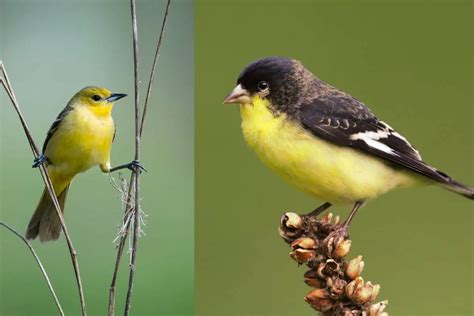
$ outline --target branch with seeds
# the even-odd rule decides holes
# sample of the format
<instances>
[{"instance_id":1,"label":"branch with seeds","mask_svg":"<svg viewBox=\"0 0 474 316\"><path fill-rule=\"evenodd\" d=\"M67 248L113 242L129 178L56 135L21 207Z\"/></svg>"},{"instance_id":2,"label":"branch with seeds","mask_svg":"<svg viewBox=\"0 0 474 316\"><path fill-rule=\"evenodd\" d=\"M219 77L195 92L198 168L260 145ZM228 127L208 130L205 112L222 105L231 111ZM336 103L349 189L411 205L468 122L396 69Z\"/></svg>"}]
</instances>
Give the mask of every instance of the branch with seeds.
<instances>
[{"instance_id":1,"label":"branch with seeds","mask_svg":"<svg viewBox=\"0 0 474 316\"><path fill-rule=\"evenodd\" d=\"M304 275L304 280L306 284L313 288L304 298L309 305L324 316L333 316L337 315L350 316L360 315L373 316L389 316L384 310L388 303L387 299L378 303L374 302L380 290L380 285L364 281L360 275L365 265L360 255L349 261L345 261L345 256L349 253L352 242L346 232L341 234L341 228L338 215L333 219L333 213L328 213L320 219L310 214L301 216L292 212L287 212L281 218L279 230L280 235L292 248L290 255L299 265L306 264L309 269Z\"/></svg>"}]
</instances>

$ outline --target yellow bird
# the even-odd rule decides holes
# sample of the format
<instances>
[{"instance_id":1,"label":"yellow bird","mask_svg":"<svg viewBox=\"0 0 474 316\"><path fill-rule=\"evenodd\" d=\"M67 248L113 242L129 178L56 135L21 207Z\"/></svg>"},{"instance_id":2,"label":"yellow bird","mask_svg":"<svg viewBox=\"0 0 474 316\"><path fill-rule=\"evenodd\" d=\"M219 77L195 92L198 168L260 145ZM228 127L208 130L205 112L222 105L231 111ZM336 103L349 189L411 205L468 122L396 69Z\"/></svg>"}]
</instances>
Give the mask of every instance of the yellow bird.
<instances>
[{"instance_id":1,"label":"yellow bird","mask_svg":"<svg viewBox=\"0 0 474 316\"><path fill-rule=\"evenodd\" d=\"M359 100L319 79L298 61L282 57L267 57L251 63L241 72L234 90L225 98L224 103L239 103L242 120L241 127L246 141L264 163L291 184L303 191L327 202L311 212L315 216L334 204L353 205L352 211L342 228L346 231L352 218L364 201L375 198L395 188L432 184L436 184L470 199L474 199L474 188L464 185L442 172L424 162L419 153L405 138L386 123L380 120Z\"/></svg>"},{"instance_id":2,"label":"yellow bird","mask_svg":"<svg viewBox=\"0 0 474 316\"><path fill-rule=\"evenodd\" d=\"M67 105L60 113L50 128L43 146L43 155L36 159L33 168L43 163L47 163L47 169L60 205L63 212L68 190L71 182L76 175L98 164L102 172L106 173L136 164L136 162L112 168L110 162L111 145L115 134L115 126L111 114L114 102L126 96L126 94L115 94L104 88L96 87L85 87L74 95ZM26 239L34 239L39 235L40 241L44 242L58 239L61 231L60 221L47 189L45 187L37 207L29 223L26 234Z\"/></svg>"}]
</instances>

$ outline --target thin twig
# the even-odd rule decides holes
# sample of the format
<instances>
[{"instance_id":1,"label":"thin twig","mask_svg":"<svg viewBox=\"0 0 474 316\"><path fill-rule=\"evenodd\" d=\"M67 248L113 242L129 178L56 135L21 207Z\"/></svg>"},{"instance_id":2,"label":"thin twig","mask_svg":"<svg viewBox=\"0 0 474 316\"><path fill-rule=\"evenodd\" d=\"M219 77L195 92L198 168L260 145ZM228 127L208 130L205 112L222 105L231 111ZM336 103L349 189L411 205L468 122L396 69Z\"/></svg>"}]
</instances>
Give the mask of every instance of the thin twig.
<instances>
[{"instance_id":1,"label":"thin twig","mask_svg":"<svg viewBox=\"0 0 474 316\"><path fill-rule=\"evenodd\" d=\"M138 242L138 238L139 230L138 226L139 222L139 213L140 205L139 207L140 187L140 169L136 165L133 171L135 175L135 196L133 238L133 242L130 266L129 267L129 280L125 306L124 315L129 315L131 306L131 300L133 288ZM135 161L140 161L140 134L139 121L140 117L139 100L139 71L138 48L136 10L136 0L130 0L131 8L132 27L133 35L133 46L134 66L135 100Z\"/></svg>"},{"instance_id":2,"label":"thin twig","mask_svg":"<svg viewBox=\"0 0 474 316\"><path fill-rule=\"evenodd\" d=\"M168 0L167 3L162 23L160 32L156 47L155 54L149 79L145 101L143 111L140 128L140 137L142 134L144 126L144 122L147 111L148 105L148 101L151 94L151 90L154 79L157 62L160 55L160 50L163 36L168 15L169 9L172 0Z\"/></svg>"},{"instance_id":3,"label":"thin twig","mask_svg":"<svg viewBox=\"0 0 474 316\"><path fill-rule=\"evenodd\" d=\"M75 275L79 293L82 315L87 315L80 272L77 257L77 253L74 248L72 241L70 237L64 220L60 206L58 201L50 178L47 169L44 165L40 165L39 169L44 182L53 203L66 239ZM38 158L39 152L38 148L35 143L25 120L22 114L5 68L2 62L0 60L0 69L4 77L0 79L1 82L10 99L19 118L35 158Z\"/></svg>"},{"instance_id":4,"label":"thin twig","mask_svg":"<svg viewBox=\"0 0 474 316\"><path fill-rule=\"evenodd\" d=\"M27 239L13 228L8 225L2 221L0 221L0 226L3 226L10 231L24 242L27 246L32 254L40 269L49 289L54 299L56 305L60 314L60 315L64 316L65 315L63 310L59 301L45 269L39 257Z\"/></svg>"},{"instance_id":5,"label":"thin twig","mask_svg":"<svg viewBox=\"0 0 474 316\"><path fill-rule=\"evenodd\" d=\"M132 183L134 183L135 175L133 171L130 178L130 184L127 196L126 207L124 212L123 223L125 233L121 236L119 243L117 247L117 253L112 280L109 290L109 302L108 315L111 316L115 315L115 302L116 282L118 275L118 271L120 264L121 259L128 234L130 226L130 221L126 221L130 212L132 211L131 205L132 191Z\"/></svg>"},{"instance_id":6,"label":"thin twig","mask_svg":"<svg viewBox=\"0 0 474 316\"><path fill-rule=\"evenodd\" d=\"M150 98L152 85L155 77L155 72L165 28L171 0L168 0L165 11L156 48L155 55L149 79L142 117L139 128L139 133L135 136L140 139L143 132L144 122L147 111L149 98ZM125 229L125 233L121 237L117 249L117 253L111 285L109 289L109 304L108 315L111 316L115 315L115 305L116 283L121 259L130 227L130 221L125 223L124 221ZM130 179L130 186L127 197L126 208L124 214L124 219L128 218L129 213L133 211L131 206L132 190L132 184L136 183L135 172L132 172ZM135 204L137 208L136 216L134 223L138 223L138 217L140 213L139 204L139 195L135 193ZM135 58L136 32L136 17L132 11L132 23L135 18L134 33L134 56ZM127 314L130 307L130 298L131 298L127 292L127 300L125 312ZM138 92L137 88L138 82L138 76L135 77L136 92ZM134 65L136 70L138 73L138 61ZM129 292L131 296L131 287L129 282ZM132 263L130 268L134 269L134 263ZM136 98L136 101L135 107L139 106ZM138 229L136 229L133 234L138 233ZM132 3L132 10L134 10L134 3ZM132 253L132 262L133 260L133 251Z\"/></svg>"}]
</instances>

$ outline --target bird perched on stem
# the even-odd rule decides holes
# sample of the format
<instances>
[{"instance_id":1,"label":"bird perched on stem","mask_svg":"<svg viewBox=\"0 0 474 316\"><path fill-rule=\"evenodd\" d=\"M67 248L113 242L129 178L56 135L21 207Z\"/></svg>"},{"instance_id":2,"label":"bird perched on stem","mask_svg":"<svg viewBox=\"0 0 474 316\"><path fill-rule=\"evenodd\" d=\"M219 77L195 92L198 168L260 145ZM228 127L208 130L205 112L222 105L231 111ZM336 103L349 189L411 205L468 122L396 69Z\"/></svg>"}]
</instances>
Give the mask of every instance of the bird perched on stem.
<instances>
[{"instance_id":1,"label":"bird perched on stem","mask_svg":"<svg viewBox=\"0 0 474 316\"><path fill-rule=\"evenodd\" d=\"M264 163L290 183L298 188L327 202L313 211L313 215L322 212L333 204L353 204L352 211L342 227L346 232L353 217L364 201L375 198L395 188L432 184L437 184L449 190L474 200L474 189L456 181L446 174L423 162L419 153L405 138L386 123L378 119L363 103L319 79L298 61L281 57L268 57L256 61L250 64L241 72L234 90L225 98L224 103L239 103L242 122L241 127L246 141Z\"/></svg>"},{"instance_id":2,"label":"bird perched on stem","mask_svg":"<svg viewBox=\"0 0 474 316\"><path fill-rule=\"evenodd\" d=\"M107 173L124 168L135 168L134 166L142 167L138 162L134 161L130 163L113 168L111 168L110 159L111 145L115 135L115 127L111 114L114 102L126 96L126 94L111 93L108 89L97 87L85 87L74 95L67 105L60 113L48 131L42 150L43 154L36 159L33 167L37 167L41 164L45 163L62 211L63 211L70 184L76 175L98 164L103 173ZM26 239L34 239L39 235L40 241L44 242L58 239L61 231L61 224L54 205L46 188L45 187L37 207L28 224L26 235Z\"/></svg>"}]
</instances>

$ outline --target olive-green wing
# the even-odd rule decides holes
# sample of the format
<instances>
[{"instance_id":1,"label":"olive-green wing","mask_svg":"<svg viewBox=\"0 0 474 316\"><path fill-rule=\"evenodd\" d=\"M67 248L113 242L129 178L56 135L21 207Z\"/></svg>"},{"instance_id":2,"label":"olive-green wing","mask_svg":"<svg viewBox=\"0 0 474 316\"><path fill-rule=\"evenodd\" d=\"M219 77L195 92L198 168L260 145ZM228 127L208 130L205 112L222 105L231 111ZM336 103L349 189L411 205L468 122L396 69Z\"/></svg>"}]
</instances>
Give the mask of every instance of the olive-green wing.
<instances>
[{"instance_id":1,"label":"olive-green wing","mask_svg":"<svg viewBox=\"0 0 474 316\"><path fill-rule=\"evenodd\" d=\"M47 133L47 135L43 145L42 152L44 154L46 150L48 142L60 126L64 119L69 113L73 108L68 105L60 112L56 119L51 126Z\"/></svg>"}]
</instances>

